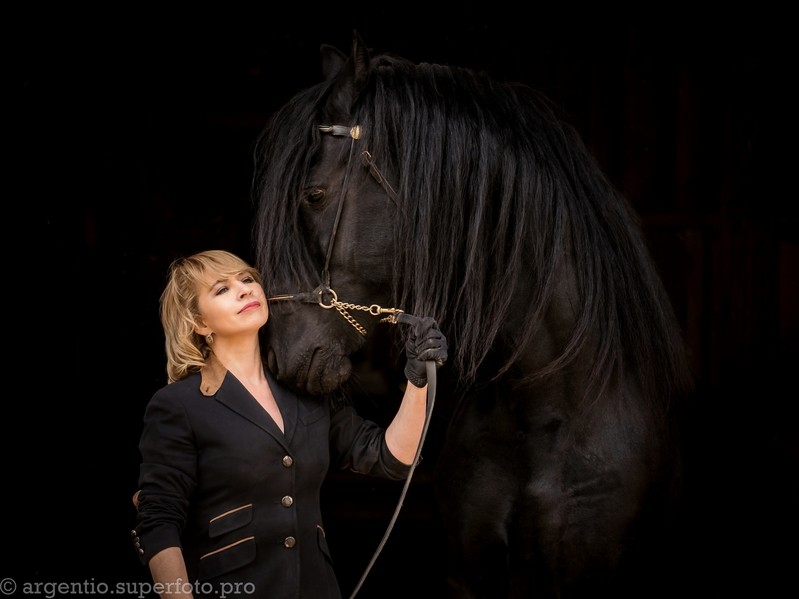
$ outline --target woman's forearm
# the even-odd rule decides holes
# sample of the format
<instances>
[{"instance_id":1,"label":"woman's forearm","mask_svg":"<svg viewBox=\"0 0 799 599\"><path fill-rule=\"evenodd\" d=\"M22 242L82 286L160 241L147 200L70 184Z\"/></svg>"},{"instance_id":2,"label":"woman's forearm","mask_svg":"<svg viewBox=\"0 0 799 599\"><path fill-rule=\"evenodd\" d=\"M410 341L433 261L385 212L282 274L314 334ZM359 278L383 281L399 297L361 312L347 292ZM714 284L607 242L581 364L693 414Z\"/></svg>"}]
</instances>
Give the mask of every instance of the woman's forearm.
<instances>
[{"instance_id":1,"label":"woman's forearm","mask_svg":"<svg viewBox=\"0 0 799 599\"><path fill-rule=\"evenodd\" d=\"M400 406L394 418L387 428L385 435L386 443L391 453L401 462L408 465L412 464L420 441L425 422L427 399L427 386L420 388L408 383Z\"/></svg>"},{"instance_id":2,"label":"woman's forearm","mask_svg":"<svg viewBox=\"0 0 799 599\"><path fill-rule=\"evenodd\" d=\"M178 599L193 598L193 588L188 578L185 563L181 549L177 547L169 547L159 552L150 559L148 563L155 588L161 598Z\"/></svg>"}]
</instances>

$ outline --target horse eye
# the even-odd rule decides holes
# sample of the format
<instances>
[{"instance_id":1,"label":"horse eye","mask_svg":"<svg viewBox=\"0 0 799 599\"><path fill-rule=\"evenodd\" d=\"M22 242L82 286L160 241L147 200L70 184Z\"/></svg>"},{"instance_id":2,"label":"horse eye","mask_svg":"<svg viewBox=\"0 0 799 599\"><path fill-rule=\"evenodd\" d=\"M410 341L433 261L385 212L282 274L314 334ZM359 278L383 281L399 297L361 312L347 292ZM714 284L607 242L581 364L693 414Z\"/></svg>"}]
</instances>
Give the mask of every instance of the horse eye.
<instances>
[{"instance_id":1,"label":"horse eye","mask_svg":"<svg viewBox=\"0 0 799 599\"><path fill-rule=\"evenodd\" d=\"M318 204L324 201L326 195L324 189L320 187L315 187L308 191L306 195L306 201L310 204Z\"/></svg>"}]
</instances>

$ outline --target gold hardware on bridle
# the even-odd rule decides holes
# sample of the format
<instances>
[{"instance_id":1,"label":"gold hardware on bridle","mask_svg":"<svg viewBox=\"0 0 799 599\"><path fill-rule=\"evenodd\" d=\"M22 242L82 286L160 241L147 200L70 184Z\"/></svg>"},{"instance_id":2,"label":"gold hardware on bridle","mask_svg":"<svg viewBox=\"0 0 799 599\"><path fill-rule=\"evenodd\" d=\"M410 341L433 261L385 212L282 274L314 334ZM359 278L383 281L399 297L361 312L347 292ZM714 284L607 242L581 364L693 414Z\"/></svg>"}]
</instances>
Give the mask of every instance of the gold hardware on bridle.
<instances>
[{"instance_id":1,"label":"gold hardware on bridle","mask_svg":"<svg viewBox=\"0 0 799 599\"><path fill-rule=\"evenodd\" d=\"M343 302L339 302L334 296L329 306L319 304L323 307L335 307L338 312L363 336L367 335L365 328L352 317L347 310L359 310L368 312L374 316L378 316L382 314L386 314L385 318L381 318L379 322L387 322L393 324L397 324L397 316L403 312L403 310L392 308L383 308L376 304L370 306L366 306Z\"/></svg>"},{"instance_id":2,"label":"gold hardware on bridle","mask_svg":"<svg viewBox=\"0 0 799 599\"><path fill-rule=\"evenodd\" d=\"M373 316L387 315L378 322L387 322L391 324L397 324L397 316L405 311L395 308L384 308L376 304L367 306L338 301L336 292L331 289L324 289L319 288L313 292L318 295L317 304L324 309L329 309L334 308L363 336L367 336L367 331L347 310L358 310L367 312ZM267 301L283 301L297 299L300 294L284 294L269 297ZM324 303L323 294L327 294L330 296L329 303Z\"/></svg>"}]
</instances>

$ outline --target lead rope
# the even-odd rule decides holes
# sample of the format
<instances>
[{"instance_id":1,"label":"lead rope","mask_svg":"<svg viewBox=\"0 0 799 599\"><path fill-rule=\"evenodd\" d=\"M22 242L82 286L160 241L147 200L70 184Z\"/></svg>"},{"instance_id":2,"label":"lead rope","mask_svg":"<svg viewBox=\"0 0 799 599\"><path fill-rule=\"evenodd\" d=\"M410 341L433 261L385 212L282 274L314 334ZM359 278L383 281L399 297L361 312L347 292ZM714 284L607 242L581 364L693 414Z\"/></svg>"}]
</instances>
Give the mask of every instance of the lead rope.
<instances>
[{"instance_id":1,"label":"lead rope","mask_svg":"<svg viewBox=\"0 0 799 599\"><path fill-rule=\"evenodd\" d=\"M426 364L427 382L427 400L425 421L420 439L414 459L409 471L392 517L380 542L359 581L349 598L354 598L362 586L387 541L398 517L420 457L422 448L426 438L435 401L437 380L436 375L436 367L444 364L437 360L427 360ZM383 308L376 304L366 306L339 301L335 291L328 288L329 303L324 303L324 291L321 287L309 293L287 294L272 296L267 301L300 301L308 303L315 303L325 309L335 308L361 335L366 336L367 332L365 328L347 312L347 308L365 311L374 316L386 315L379 321L397 324L399 315L403 314L403 310L396 308Z\"/></svg>"},{"instance_id":2,"label":"lead rope","mask_svg":"<svg viewBox=\"0 0 799 599\"><path fill-rule=\"evenodd\" d=\"M432 360L427 360L426 367L428 384L427 395L427 401L425 421L418 447L412 464L407 476L395 510L381 541L355 588L350 596L350 599L354 598L360 589L383 548L389 536L398 517L410 484L413 475L417 465L429 426L432 412L435 401L436 387L436 363Z\"/></svg>"}]
</instances>

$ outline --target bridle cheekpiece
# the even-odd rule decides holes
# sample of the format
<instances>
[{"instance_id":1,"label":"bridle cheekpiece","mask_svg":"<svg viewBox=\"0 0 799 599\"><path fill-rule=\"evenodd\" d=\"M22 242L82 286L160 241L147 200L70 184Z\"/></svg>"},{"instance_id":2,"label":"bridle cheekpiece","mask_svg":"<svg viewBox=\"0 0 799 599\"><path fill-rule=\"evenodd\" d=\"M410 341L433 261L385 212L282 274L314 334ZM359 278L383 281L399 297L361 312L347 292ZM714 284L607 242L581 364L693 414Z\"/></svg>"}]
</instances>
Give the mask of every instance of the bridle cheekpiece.
<instances>
[{"instance_id":1,"label":"bridle cheekpiece","mask_svg":"<svg viewBox=\"0 0 799 599\"><path fill-rule=\"evenodd\" d=\"M368 311L372 316L387 315L379 321L397 324L397 316L404 311L396 308L383 308L376 304L365 306L339 301L336 293L330 286L330 278L329 265L341 215L350 171L351 158L354 152L355 141L360 139L362 130L359 125L350 126L340 125L319 125L318 129L321 133L341 137L351 137L351 143L348 164L334 221L331 235L329 240L323 269L321 273L322 284L311 292L270 296L267 301L300 301L317 304L324 309L334 308L363 336L367 335L366 329L353 317L349 314L348 309ZM368 168L371 175L381 186L395 205L399 208L398 195L385 178L368 151L364 150L361 154L364 165Z\"/></svg>"}]
</instances>

